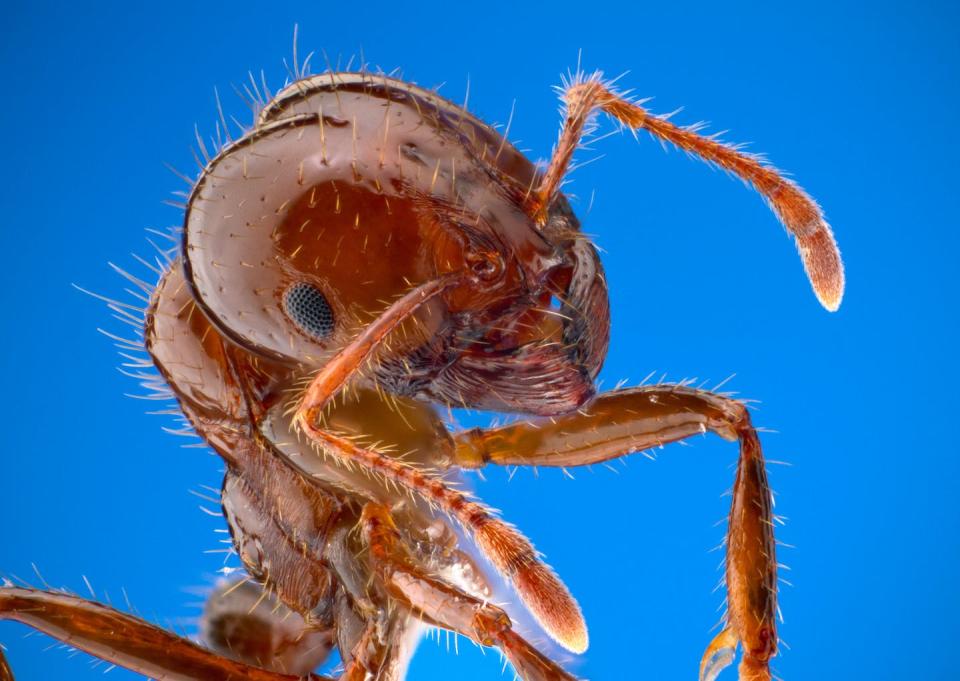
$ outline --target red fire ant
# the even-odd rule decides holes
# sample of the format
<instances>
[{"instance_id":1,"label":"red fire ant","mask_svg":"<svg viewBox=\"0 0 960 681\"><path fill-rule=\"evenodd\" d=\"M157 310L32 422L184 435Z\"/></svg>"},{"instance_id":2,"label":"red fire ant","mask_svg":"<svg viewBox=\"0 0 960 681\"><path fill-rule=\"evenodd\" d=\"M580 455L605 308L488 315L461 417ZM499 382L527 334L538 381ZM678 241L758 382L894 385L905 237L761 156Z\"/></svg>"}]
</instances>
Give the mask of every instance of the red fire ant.
<instances>
[{"instance_id":1,"label":"red fire ant","mask_svg":"<svg viewBox=\"0 0 960 681\"><path fill-rule=\"evenodd\" d=\"M526 681L574 678L517 634L506 612L488 601L491 591L483 571L460 546L465 535L512 587L546 632L571 652L587 649L587 628L575 599L524 536L451 481L451 472L493 465L579 467L709 431L741 444L727 539L726 578L729 608L725 629L707 646L700 679L714 679L741 644L740 679L769 679L768 661L777 652L775 551L770 494L759 440L742 402L685 386L655 385L597 393L594 382L608 349L608 291L597 253L559 188L592 113L602 111L632 130L643 130L742 178L760 192L796 241L815 293L828 310L838 309L845 284L838 249L819 208L798 186L755 157L656 116L616 93L598 74L564 84L565 121L550 163L543 173L495 130L447 100L404 81L367 73L329 73L296 80L262 106L254 126L211 159L191 189L180 244L151 296L145 322L146 348L194 429L226 462L222 508L248 578L215 592L203 623L206 648L98 603L62 593L9 586L0 587L0 618L18 620L118 665L162 679L288 679L306 676L337 646L345 664L341 679L401 679L421 622L500 649ZM532 420L450 434L437 414L436 405L519 413ZM0 680L13 678L0 654Z\"/></svg>"}]
</instances>

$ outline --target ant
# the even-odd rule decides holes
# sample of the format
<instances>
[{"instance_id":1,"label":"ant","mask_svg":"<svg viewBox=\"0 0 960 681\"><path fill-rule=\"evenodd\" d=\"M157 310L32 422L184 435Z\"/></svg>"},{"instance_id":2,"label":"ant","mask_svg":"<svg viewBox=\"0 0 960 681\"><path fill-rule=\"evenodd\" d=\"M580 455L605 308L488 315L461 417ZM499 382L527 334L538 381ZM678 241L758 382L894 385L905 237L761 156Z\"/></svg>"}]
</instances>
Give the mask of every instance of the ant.
<instances>
[{"instance_id":1,"label":"ant","mask_svg":"<svg viewBox=\"0 0 960 681\"><path fill-rule=\"evenodd\" d=\"M564 119L558 142L544 171L533 164L493 128L436 94L390 76L331 72L297 79L259 107L255 125L208 160L188 197L182 232L156 287L135 280L149 297L144 326L145 348L193 429L226 463L221 505L246 576L218 587L205 608L202 646L110 607L62 592L0 586L0 618L18 620L103 659L157 679L322 679L312 671L337 647L344 663L341 680L401 680L423 623L499 649L525 681L571 680L575 678L515 631L508 613L491 603L492 583L466 547L468 540L512 587L546 633L566 649L580 654L589 645L586 625L576 600L523 534L457 485L457 471L488 466L583 466L710 431L740 446L726 546L727 614L723 630L708 645L700 666L701 681L712 681L741 648L740 680L770 680L769 661L777 653L777 573L771 497L760 442L743 402L683 385L646 385L596 393L595 380L606 355L610 333L608 291L599 257L560 189L571 159L597 111L634 131L642 130L741 178L761 194L796 241L814 292L827 310L837 310L845 287L840 252L818 206L802 189L757 157L673 123L620 94L597 72L563 82ZM527 421L449 433L436 408L459 407L521 414ZM14 678L0 652L0 680Z\"/></svg>"}]
</instances>

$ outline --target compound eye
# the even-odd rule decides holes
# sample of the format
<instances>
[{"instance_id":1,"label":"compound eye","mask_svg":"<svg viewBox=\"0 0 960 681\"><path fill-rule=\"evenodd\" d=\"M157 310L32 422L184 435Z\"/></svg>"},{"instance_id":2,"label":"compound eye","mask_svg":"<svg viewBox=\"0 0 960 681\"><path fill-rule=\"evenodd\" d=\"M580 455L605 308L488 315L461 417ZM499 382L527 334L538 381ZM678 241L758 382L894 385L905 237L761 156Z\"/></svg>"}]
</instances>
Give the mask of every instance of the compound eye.
<instances>
[{"instance_id":1,"label":"compound eye","mask_svg":"<svg viewBox=\"0 0 960 681\"><path fill-rule=\"evenodd\" d=\"M334 331L334 316L332 308L324 295L317 287L305 282L298 282L289 286L283 294L283 309L286 314L300 330L315 340L323 340L329 337Z\"/></svg>"}]
</instances>

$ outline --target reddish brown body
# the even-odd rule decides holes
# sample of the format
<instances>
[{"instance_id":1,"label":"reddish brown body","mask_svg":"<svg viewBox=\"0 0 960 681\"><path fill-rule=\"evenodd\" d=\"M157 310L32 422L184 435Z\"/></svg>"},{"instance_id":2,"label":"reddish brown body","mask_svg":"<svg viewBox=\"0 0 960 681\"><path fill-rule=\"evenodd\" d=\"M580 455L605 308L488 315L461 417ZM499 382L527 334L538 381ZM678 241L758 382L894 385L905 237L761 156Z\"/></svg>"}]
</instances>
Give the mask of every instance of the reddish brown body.
<instances>
[{"instance_id":1,"label":"reddish brown body","mask_svg":"<svg viewBox=\"0 0 960 681\"><path fill-rule=\"evenodd\" d=\"M743 405L723 396L679 386L648 386L595 395L594 379L605 356L610 331L607 293L599 258L558 188L589 114L599 107L631 127L647 130L742 176L762 191L798 242L816 292L827 308L837 308L843 285L839 254L815 204L802 191L753 158L652 116L613 93L598 77L577 80L566 88L567 119L550 167L543 174L494 130L449 102L405 82L367 74L328 74L296 81L264 105L253 128L207 163L189 198L181 243L152 295L145 326L146 348L194 429L228 464L221 497L233 543L250 577L211 596L204 634L208 651L106 607L61 595L10 587L0 588L0 615L24 621L122 665L162 678L280 678L309 674L335 645L345 659L344 679L401 679L421 620L500 648L525 680L573 678L514 632L509 616L486 601L492 594L482 569L461 546L465 534L515 589L547 633L573 652L587 648L587 630L575 600L523 535L455 486L457 469L496 465L574 466L595 463L709 430L742 443L728 534L728 625L707 649L700 677L712 680L742 643L741 679L769 679L768 661L776 651L776 573L770 495L758 439ZM514 412L550 420L450 434L437 414L436 405Z\"/></svg>"}]
</instances>

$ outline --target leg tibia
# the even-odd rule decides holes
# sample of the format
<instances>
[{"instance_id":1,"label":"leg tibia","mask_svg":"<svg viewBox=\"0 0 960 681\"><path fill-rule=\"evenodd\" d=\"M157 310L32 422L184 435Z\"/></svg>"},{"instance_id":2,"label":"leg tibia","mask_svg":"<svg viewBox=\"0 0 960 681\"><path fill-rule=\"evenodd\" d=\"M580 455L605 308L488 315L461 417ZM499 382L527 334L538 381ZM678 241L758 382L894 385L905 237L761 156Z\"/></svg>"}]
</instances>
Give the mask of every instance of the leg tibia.
<instances>
[{"instance_id":1,"label":"leg tibia","mask_svg":"<svg viewBox=\"0 0 960 681\"><path fill-rule=\"evenodd\" d=\"M747 421L741 432L741 451L729 520L727 554L728 618L730 627L737 633L743 647L743 657L740 667L741 681L769 679L768 662L777 650L776 612L776 586L777 582L772 502L759 440Z\"/></svg>"}]
</instances>

